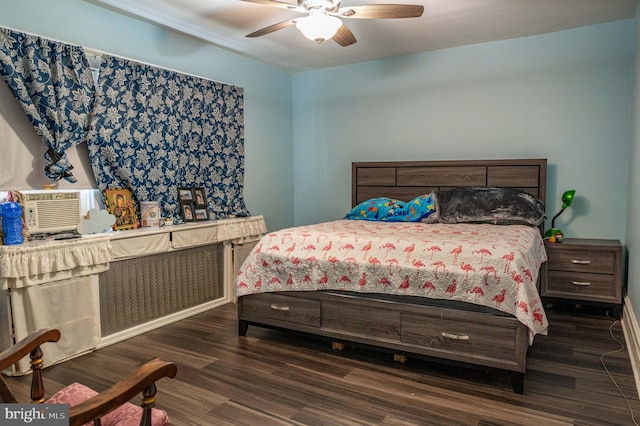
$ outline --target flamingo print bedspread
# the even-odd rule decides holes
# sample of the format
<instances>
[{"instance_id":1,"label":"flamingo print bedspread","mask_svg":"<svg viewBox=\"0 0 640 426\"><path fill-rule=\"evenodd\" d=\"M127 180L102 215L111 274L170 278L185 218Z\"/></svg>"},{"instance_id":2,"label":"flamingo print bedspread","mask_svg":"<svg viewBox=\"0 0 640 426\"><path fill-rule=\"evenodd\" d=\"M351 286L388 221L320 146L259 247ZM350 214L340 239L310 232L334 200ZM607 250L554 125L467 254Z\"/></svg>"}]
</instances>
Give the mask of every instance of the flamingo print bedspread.
<instances>
[{"instance_id":1,"label":"flamingo print bedspread","mask_svg":"<svg viewBox=\"0 0 640 426\"><path fill-rule=\"evenodd\" d=\"M240 269L236 278L236 296L265 292L322 290L329 289L368 293L383 293L458 300L491 307L513 315L530 329L530 344L535 334L546 334L548 323L536 286L540 265L548 259L538 228L521 225L464 224L429 224L410 222L389 222L337 220L330 222L285 229L265 235L254 248Z\"/></svg>"}]
</instances>

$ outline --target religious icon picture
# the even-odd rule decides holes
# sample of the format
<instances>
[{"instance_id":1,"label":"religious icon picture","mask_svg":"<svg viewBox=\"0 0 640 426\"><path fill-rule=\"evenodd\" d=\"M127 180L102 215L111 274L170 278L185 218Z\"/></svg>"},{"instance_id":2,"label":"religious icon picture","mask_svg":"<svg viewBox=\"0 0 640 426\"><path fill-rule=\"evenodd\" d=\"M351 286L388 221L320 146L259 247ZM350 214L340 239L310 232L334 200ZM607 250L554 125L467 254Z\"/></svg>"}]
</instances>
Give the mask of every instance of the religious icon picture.
<instances>
[{"instance_id":1,"label":"religious icon picture","mask_svg":"<svg viewBox=\"0 0 640 426\"><path fill-rule=\"evenodd\" d=\"M107 211L111 214L115 216L116 221L112 226L112 230L120 230L135 229L139 227L139 223L136 204L131 190L129 189L117 188L119 189L108 189L103 191L103 195Z\"/></svg>"}]
</instances>

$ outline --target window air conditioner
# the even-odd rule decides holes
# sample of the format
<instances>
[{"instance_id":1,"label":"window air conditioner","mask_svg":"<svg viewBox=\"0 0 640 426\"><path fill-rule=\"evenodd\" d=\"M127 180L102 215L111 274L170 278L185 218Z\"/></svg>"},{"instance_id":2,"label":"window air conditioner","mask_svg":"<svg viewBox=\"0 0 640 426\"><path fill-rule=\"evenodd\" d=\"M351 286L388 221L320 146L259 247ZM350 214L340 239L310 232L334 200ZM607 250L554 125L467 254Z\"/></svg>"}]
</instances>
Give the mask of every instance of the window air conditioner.
<instances>
[{"instance_id":1,"label":"window air conditioner","mask_svg":"<svg viewBox=\"0 0 640 426\"><path fill-rule=\"evenodd\" d=\"M75 230L81 218L81 205L80 192L74 191L52 190L33 191L20 191L24 197L24 212L23 216L27 227L31 234L40 233L51 233Z\"/></svg>"}]
</instances>

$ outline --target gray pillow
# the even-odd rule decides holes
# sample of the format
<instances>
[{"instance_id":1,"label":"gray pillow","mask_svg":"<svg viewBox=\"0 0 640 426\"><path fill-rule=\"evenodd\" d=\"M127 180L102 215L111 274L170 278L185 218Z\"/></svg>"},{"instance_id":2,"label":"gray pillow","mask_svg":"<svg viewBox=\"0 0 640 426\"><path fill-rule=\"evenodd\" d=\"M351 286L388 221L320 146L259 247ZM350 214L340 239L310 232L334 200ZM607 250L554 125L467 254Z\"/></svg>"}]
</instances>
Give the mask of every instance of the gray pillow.
<instances>
[{"instance_id":1,"label":"gray pillow","mask_svg":"<svg viewBox=\"0 0 640 426\"><path fill-rule=\"evenodd\" d=\"M436 192L436 209L439 223L463 223L522 224L537 226L545 220L545 207L542 202L527 192L512 188L484 187L460 187L449 190Z\"/></svg>"}]
</instances>

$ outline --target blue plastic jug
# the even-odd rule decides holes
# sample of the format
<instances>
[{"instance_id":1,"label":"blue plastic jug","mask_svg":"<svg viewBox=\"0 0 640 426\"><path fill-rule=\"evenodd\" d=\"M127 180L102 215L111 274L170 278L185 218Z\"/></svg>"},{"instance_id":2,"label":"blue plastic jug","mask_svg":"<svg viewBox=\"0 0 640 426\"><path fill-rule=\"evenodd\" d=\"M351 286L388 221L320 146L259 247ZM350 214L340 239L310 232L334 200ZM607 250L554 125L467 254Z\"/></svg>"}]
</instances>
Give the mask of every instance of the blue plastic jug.
<instances>
[{"instance_id":1,"label":"blue plastic jug","mask_svg":"<svg viewBox=\"0 0 640 426\"><path fill-rule=\"evenodd\" d=\"M7 202L0 205L0 215L2 218L3 244L8 245L20 244L24 242L24 238L22 234L22 208L20 204L15 202Z\"/></svg>"}]
</instances>

